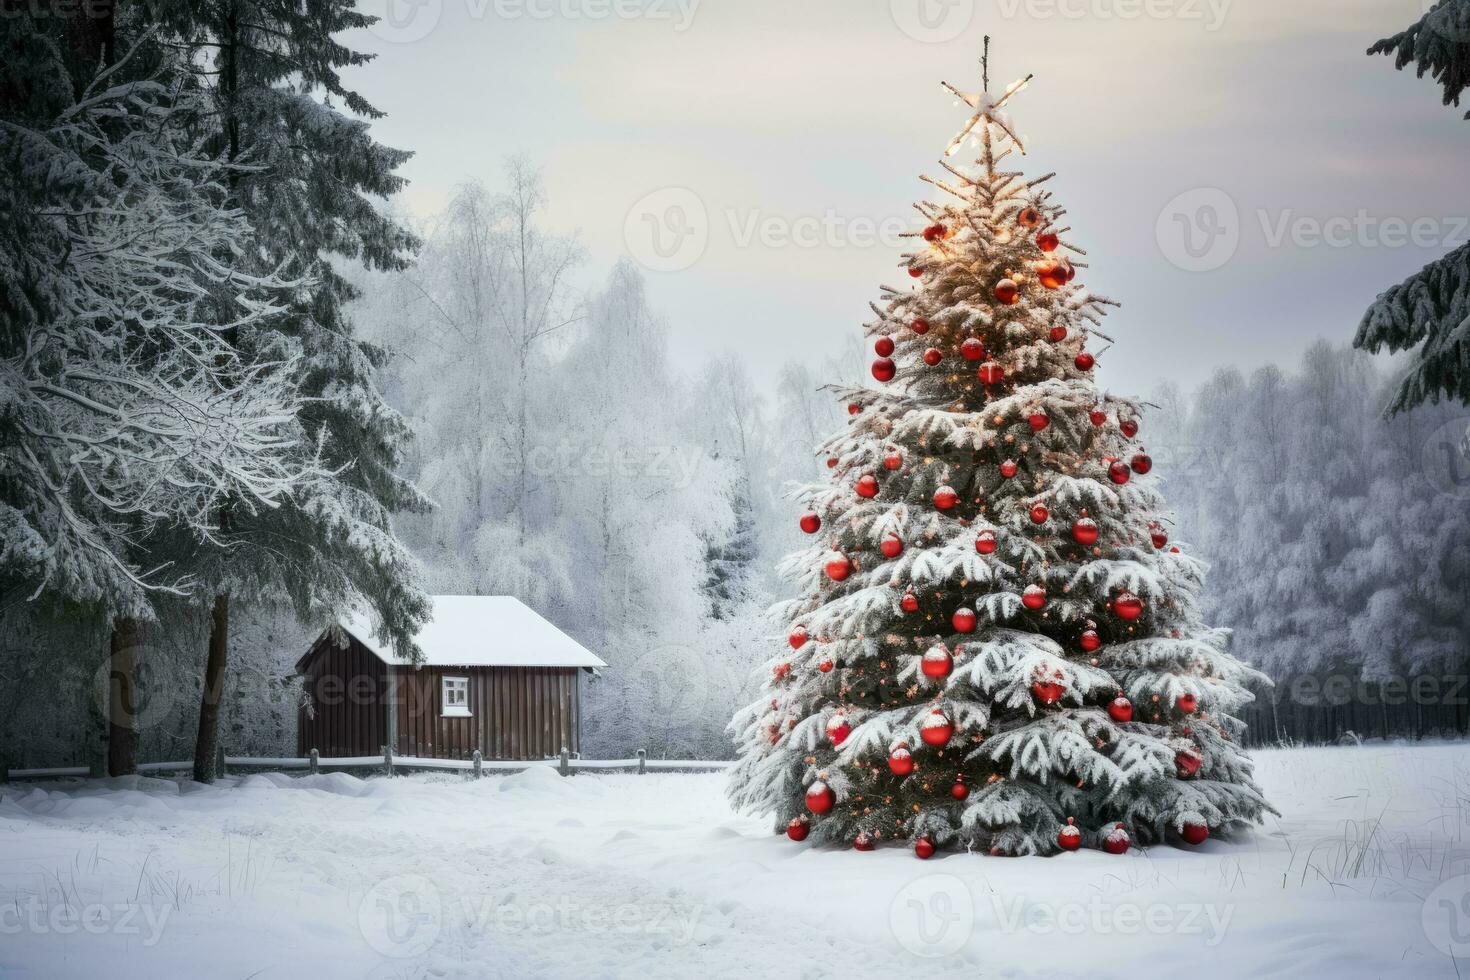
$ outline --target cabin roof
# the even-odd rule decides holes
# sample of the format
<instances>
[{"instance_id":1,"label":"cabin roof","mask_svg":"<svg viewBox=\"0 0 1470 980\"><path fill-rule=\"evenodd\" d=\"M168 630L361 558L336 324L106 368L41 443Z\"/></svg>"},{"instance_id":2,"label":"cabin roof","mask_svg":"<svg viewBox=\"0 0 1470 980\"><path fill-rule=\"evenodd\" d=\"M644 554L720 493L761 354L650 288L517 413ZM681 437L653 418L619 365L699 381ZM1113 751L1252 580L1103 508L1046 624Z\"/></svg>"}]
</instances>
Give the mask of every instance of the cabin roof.
<instances>
[{"instance_id":1,"label":"cabin roof","mask_svg":"<svg viewBox=\"0 0 1470 980\"><path fill-rule=\"evenodd\" d=\"M414 637L425 658L425 666L492 667L559 667L604 668L606 663L513 596L442 596L431 596L432 616ZM411 666L413 662L397 655L391 646L376 637L369 617L359 613L342 618L337 624L387 665Z\"/></svg>"}]
</instances>

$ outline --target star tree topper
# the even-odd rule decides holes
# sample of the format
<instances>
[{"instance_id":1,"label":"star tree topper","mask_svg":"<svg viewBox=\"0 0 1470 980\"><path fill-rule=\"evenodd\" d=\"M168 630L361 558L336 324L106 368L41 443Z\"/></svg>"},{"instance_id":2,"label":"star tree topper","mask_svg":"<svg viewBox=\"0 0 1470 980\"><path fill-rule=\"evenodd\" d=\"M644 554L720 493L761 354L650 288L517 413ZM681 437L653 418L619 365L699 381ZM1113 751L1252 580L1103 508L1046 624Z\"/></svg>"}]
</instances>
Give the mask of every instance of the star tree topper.
<instances>
[{"instance_id":1,"label":"star tree topper","mask_svg":"<svg viewBox=\"0 0 1470 980\"><path fill-rule=\"evenodd\" d=\"M982 74L982 86L980 91L972 95L964 93L947 82L941 81L942 88L976 111L945 149L945 156L954 156L982 119L1004 131L1024 155L1025 151L1023 142L1014 131L1009 115L1001 110L1009 98L1024 88L1032 78L1031 74L1009 85L999 97L992 99L989 93L988 68L988 49L990 38L986 36L981 60Z\"/></svg>"}]
</instances>

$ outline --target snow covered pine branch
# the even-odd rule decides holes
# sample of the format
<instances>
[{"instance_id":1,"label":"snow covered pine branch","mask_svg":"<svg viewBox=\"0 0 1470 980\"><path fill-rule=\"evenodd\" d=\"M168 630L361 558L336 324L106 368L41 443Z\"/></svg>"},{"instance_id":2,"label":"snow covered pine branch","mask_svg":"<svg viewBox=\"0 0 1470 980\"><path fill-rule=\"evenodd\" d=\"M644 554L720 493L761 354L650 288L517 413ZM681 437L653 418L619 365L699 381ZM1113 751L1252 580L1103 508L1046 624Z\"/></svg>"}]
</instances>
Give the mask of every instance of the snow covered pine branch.
<instances>
[{"instance_id":1,"label":"snow covered pine branch","mask_svg":"<svg viewBox=\"0 0 1470 980\"><path fill-rule=\"evenodd\" d=\"M313 450L298 438L295 351L279 348L266 360L244 358L236 342L281 314L280 294L310 285L276 275L249 276L233 267L252 237L245 215L224 205L228 166L201 153L186 135L189 119L206 108L198 96L178 95L156 80L105 86L113 66L79 99L48 120L0 121L0 150L11 178L1 193L24 233L5 237L0 288L8 312L0 374L0 410L8 448L0 473L0 519L6 543L0 564L66 596L140 613L148 590L182 591L187 581L144 566L135 551L155 528L182 527L197 540L213 540L220 505L273 508L297 485L320 474Z\"/></svg>"},{"instance_id":2,"label":"snow covered pine branch","mask_svg":"<svg viewBox=\"0 0 1470 980\"><path fill-rule=\"evenodd\" d=\"M769 662L765 690L731 722L743 752L730 784L732 800L748 811L774 814L792 838L844 842L864 851L886 840L910 840L921 858L944 846L1008 855L1050 853L1090 844L1118 854L1135 842L1183 841L1192 844L1257 820L1269 807L1254 784L1232 712L1252 698L1243 685L1259 675L1227 653L1227 632L1204 626L1197 611L1204 566L1168 539L1169 520L1145 451L1137 442L1139 406L1097 391L1088 343L1111 301L1074 283L1083 255L1051 194L1006 165L1021 145L1004 107L1023 82L993 97L983 91L959 96L974 113L945 154L970 146L980 154L972 169L944 164L947 178L925 178L947 195L942 203L920 203L914 250L902 259L913 289L887 288L866 330L877 352L871 373L885 388L844 390L849 426L820 447L833 477L801 492L810 507L801 524L815 542L782 565L802 594L772 611L789 642Z\"/></svg>"}]
</instances>

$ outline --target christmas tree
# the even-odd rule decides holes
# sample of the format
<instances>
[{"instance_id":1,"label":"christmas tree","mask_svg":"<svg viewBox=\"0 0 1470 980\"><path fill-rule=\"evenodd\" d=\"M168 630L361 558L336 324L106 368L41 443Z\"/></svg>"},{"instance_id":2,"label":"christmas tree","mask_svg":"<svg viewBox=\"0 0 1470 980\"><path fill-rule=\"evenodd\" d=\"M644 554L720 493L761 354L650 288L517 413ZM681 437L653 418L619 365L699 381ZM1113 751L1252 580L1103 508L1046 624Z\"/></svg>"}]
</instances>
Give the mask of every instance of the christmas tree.
<instances>
[{"instance_id":1,"label":"christmas tree","mask_svg":"<svg viewBox=\"0 0 1470 980\"><path fill-rule=\"evenodd\" d=\"M1139 435L1139 406L1097 390L1089 345L1110 302L1073 281L1084 263L1043 177L1028 180L1011 167L1024 147L1005 109L1030 76L994 96L988 89L988 38L980 93L968 96L945 84L973 113L945 151L949 159L968 147L979 153L972 167L941 161L946 176L924 179L946 197L916 206L923 218L903 259L909 288L886 287L866 329L877 354L871 372L881 387L842 390L849 424L821 447L831 480L800 491L810 509L800 521L813 543L782 563L802 595L773 609L790 640L772 660L762 696L731 722L743 750L729 790L737 807L775 815L790 836L870 848L880 841L911 840L921 858L942 846L1009 855L1047 853L1088 844L1121 853L1131 842L1200 841L1257 820L1269 807L1253 782L1234 711L1252 698L1244 682L1262 676L1227 653L1227 631L1205 627L1197 611L1205 566L1169 540L1170 522Z\"/></svg>"}]
</instances>

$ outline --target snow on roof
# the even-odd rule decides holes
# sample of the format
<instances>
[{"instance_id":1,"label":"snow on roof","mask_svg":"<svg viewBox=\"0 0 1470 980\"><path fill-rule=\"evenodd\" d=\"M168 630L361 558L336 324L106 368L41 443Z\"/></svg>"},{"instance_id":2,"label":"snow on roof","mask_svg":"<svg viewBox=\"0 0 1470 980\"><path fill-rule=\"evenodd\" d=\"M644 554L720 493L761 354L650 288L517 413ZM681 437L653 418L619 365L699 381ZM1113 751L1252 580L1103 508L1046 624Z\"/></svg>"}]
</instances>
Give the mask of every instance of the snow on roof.
<instances>
[{"instance_id":1,"label":"snow on roof","mask_svg":"<svg viewBox=\"0 0 1470 980\"><path fill-rule=\"evenodd\" d=\"M606 667L606 663L513 596L432 596L432 616L414 637L425 657L426 666L582 667L587 668ZM339 625L387 664L405 666L412 664L375 636L371 622L365 615L355 614L343 619Z\"/></svg>"}]
</instances>

